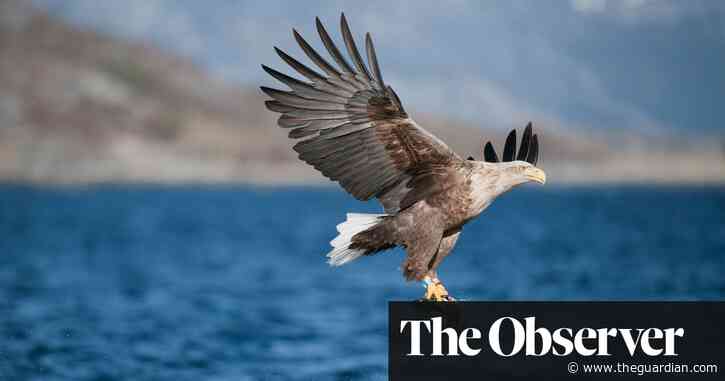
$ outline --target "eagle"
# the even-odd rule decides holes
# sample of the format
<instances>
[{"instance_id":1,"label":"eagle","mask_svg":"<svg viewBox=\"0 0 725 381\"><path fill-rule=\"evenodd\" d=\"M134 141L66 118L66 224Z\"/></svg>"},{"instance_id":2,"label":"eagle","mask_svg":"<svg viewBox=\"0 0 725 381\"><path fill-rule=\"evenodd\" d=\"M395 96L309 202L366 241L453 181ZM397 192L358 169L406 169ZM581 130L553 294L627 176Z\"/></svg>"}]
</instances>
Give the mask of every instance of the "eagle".
<instances>
[{"instance_id":1,"label":"eagle","mask_svg":"<svg viewBox=\"0 0 725 381\"><path fill-rule=\"evenodd\" d=\"M306 80L297 79L264 65L263 70L290 89L286 90L260 87L271 100L265 101L266 108L280 114L277 125L289 131L289 138L298 140L293 148L301 159L341 186L358 200L378 199L385 211L381 214L348 213L345 221L337 226L339 235L331 241L332 249L327 255L329 265L337 266L396 247L402 247L407 252L400 270L407 281L421 281L426 289L424 301L454 301L436 274L438 267L454 248L464 225L479 215L500 195L521 184L532 182L545 184L546 172L536 167L539 154L538 136L532 133L531 122L526 126L517 152L516 129L510 132L505 142L501 161L490 141L483 146L483 160L463 159L442 141L418 125L406 111L396 92L384 82L370 32L365 35L366 64L361 56L343 12L340 18L340 29L349 59L345 57L335 44L320 20L316 17L316 29L323 44L336 66L324 58L293 28L291 33L301 49L318 70L309 67L278 48L274 48L280 58Z\"/></svg>"}]
</instances>

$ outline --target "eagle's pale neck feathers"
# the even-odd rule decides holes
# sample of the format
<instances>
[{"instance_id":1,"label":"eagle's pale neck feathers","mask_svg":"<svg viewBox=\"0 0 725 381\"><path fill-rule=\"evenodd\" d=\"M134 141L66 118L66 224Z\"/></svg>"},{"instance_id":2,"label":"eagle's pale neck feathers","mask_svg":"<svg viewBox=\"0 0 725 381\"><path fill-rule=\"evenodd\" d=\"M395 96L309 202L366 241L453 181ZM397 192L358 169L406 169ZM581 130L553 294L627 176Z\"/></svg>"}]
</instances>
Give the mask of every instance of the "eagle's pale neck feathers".
<instances>
[{"instance_id":1,"label":"eagle's pale neck feathers","mask_svg":"<svg viewBox=\"0 0 725 381\"><path fill-rule=\"evenodd\" d=\"M480 161L471 162L473 169L471 173L472 205L472 209L479 213L489 205L495 198L511 189L515 186L530 182L536 182L544 184L546 180L546 175L542 170L527 162L523 161L499 162L495 163Z\"/></svg>"}]
</instances>

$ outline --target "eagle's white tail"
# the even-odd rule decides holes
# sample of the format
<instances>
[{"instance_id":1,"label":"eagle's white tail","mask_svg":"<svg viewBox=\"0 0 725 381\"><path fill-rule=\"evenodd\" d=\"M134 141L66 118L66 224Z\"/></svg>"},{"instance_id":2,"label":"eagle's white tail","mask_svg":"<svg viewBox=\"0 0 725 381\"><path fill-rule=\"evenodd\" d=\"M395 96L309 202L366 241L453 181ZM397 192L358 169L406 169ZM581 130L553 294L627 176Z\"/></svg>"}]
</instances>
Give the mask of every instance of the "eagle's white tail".
<instances>
[{"instance_id":1,"label":"eagle's white tail","mask_svg":"<svg viewBox=\"0 0 725 381\"><path fill-rule=\"evenodd\" d=\"M372 227L378 223L387 214L371 214L347 213L347 220L336 226L339 234L335 239L330 242L333 249L327 254L328 262L331 266L339 266L347 263L359 257L364 254L365 249L353 249L349 248L353 236Z\"/></svg>"}]
</instances>

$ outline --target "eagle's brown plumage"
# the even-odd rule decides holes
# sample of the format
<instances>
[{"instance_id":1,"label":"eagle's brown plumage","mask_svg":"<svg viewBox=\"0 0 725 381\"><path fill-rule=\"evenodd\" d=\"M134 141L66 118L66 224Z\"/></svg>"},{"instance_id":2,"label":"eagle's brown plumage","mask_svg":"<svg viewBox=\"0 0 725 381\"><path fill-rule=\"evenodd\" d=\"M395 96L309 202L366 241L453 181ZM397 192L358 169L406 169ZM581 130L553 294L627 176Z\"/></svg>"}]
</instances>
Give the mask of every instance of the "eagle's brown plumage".
<instances>
[{"instance_id":1,"label":"eagle's brown plumage","mask_svg":"<svg viewBox=\"0 0 725 381\"><path fill-rule=\"evenodd\" d=\"M429 279L436 283L435 268L454 246L463 224L480 213L497 195L522 182L514 173L530 171L538 156L538 142L536 136L531 137L531 125L527 126L518 159L514 161L516 138L513 134L513 152L508 139L504 155L504 163L500 162L489 142L484 149L485 162L463 160L444 143L421 127L409 117L395 91L384 83L370 33L366 34L365 47L368 64L364 63L343 13L339 25L352 66L332 40L320 20L316 20L318 34L337 67L333 66L315 51L295 29L293 35L304 53L324 74L309 67L277 48L278 56L309 81L301 81L263 65L265 71L289 87L291 92L264 87L260 88L273 99L266 102L267 109L281 114L278 121L280 127L289 129L289 138L302 139L293 146L300 158L340 185L358 200L378 199L384 207L385 215L348 215L348 220L338 226L340 234L332 243L335 248L328 256L331 264L338 265L359 257L397 246L406 247L407 257L403 265L403 272L407 279Z\"/></svg>"}]
</instances>

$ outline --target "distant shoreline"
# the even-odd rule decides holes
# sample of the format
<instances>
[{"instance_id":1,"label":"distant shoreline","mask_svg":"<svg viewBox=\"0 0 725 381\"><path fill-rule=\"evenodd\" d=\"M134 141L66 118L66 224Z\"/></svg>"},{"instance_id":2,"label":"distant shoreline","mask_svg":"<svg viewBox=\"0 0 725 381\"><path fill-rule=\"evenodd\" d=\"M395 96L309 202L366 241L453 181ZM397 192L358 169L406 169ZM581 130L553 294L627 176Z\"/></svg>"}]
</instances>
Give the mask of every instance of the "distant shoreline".
<instances>
[{"instance_id":1,"label":"distant shoreline","mask_svg":"<svg viewBox=\"0 0 725 381\"><path fill-rule=\"evenodd\" d=\"M0 189L17 187L18 188L51 189L70 189L74 190L112 188L193 188L197 187L209 189L217 188L251 189L264 191L282 189L338 190L345 192L337 183L322 181L318 182L290 183L255 183L236 181L220 181L216 182L202 181L158 182L144 181L119 181L97 182L67 182L63 183L15 181L5 179L0 181ZM691 189L698 188L725 189L725 181L717 182L647 182L641 181L597 182L557 182L547 183L543 188L548 189L567 188L565 189L578 188L584 189L589 188L605 189L624 188L654 188L673 189L680 188ZM529 185L526 188L543 187L538 185Z\"/></svg>"},{"instance_id":2,"label":"distant shoreline","mask_svg":"<svg viewBox=\"0 0 725 381\"><path fill-rule=\"evenodd\" d=\"M218 184L277 187L290 186L335 186L314 169L299 160L286 131L277 127L276 116L264 108L265 98L257 88L221 82L191 61L149 44L126 41L70 25L23 2L11 1L0 6L7 13L25 15L22 27L0 17L0 32L6 39L23 43L0 44L0 56L7 61L0 70L0 183L22 183L40 186L87 186L101 184L155 184L159 185ZM725 137L682 134L666 130L646 133L620 129L563 128L552 122L533 120L541 145L539 166L546 171L549 183L565 186L611 184L637 184L682 186L725 185ZM470 156L481 158L481 144L490 140L497 147L502 147L507 130L519 126L481 125L415 111L415 120L442 140L463 158Z\"/></svg>"}]
</instances>

